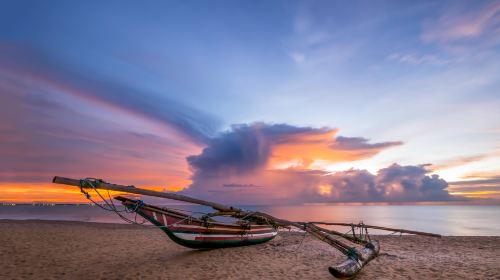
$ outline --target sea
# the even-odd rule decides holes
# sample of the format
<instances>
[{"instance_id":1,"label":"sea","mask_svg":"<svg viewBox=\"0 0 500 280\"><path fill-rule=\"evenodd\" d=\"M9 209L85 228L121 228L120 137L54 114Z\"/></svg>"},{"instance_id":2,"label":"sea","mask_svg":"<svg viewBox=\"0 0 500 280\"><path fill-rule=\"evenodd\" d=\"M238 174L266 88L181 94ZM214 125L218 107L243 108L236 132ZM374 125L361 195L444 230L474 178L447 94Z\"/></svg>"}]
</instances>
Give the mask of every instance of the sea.
<instances>
[{"instance_id":1,"label":"sea","mask_svg":"<svg viewBox=\"0 0 500 280\"><path fill-rule=\"evenodd\" d=\"M380 226L430 232L444 235L463 236L500 236L500 205L339 205L321 204L319 205L270 206L244 206L245 210L266 212L276 217L296 221L334 222L357 223L362 222L368 225L376 225ZM48 204L42 205L20 204L14 205L6 204L0 206L0 219L17 220L49 220L72 221L106 223L126 223L116 213L104 210L96 205L82 204L78 205L72 204ZM168 207L190 213L194 216L199 216L203 213L211 212L208 207L191 205L165 205L162 207ZM129 219L143 220L132 214L127 213ZM376 235L388 232L371 231Z\"/></svg>"}]
</instances>

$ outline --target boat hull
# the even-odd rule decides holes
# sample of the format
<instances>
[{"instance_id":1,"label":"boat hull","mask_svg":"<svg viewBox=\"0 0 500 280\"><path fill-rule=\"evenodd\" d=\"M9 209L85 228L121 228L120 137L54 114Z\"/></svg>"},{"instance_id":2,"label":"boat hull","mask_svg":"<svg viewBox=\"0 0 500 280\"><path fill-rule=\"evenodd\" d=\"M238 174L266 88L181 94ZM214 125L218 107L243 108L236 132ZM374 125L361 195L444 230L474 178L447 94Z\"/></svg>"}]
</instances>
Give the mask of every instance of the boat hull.
<instances>
[{"instance_id":1,"label":"boat hull","mask_svg":"<svg viewBox=\"0 0 500 280\"><path fill-rule=\"evenodd\" d=\"M246 225L228 224L217 222L209 222L188 216L182 213L149 205L143 205L137 207L137 201L126 198L118 197L117 199L121 200L123 204L150 222L164 231L170 239L178 244L189 248L198 249L205 249L244 246L258 244L266 242L274 238L277 234L277 230L269 225L262 225L254 224Z\"/></svg>"}]
</instances>

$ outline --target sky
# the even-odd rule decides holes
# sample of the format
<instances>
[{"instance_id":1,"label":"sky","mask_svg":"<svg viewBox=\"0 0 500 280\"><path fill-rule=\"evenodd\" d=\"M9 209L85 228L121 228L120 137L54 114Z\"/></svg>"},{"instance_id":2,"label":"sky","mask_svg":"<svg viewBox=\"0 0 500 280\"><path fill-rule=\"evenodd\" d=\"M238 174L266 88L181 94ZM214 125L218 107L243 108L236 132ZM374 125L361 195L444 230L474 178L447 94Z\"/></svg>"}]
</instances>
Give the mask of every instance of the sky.
<instances>
[{"instance_id":1,"label":"sky","mask_svg":"<svg viewBox=\"0 0 500 280\"><path fill-rule=\"evenodd\" d=\"M84 202L78 189L50 183L54 175L78 178L93 177L116 183L177 192L225 203L252 204L451 202L500 203L500 1L144 1L5 1L0 1L0 202Z\"/></svg>"}]
</instances>

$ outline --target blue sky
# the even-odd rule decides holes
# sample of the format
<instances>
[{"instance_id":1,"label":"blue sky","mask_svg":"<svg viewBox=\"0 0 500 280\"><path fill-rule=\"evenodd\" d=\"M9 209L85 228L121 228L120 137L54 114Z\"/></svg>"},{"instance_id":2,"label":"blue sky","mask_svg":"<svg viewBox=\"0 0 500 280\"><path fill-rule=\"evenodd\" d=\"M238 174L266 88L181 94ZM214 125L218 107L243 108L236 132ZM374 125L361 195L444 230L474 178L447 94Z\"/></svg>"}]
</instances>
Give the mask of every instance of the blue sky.
<instances>
[{"instance_id":1,"label":"blue sky","mask_svg":"<svg viewBox=\"0 0 500 280\"><path fill-rule=\"evenodd\" d=\"M174 154L184 166L180 176L188 180L197 174L185 161L188 156L199 154L215 138L234 131L232 124L264 123L268 125L279 124L301 127L338 129L335 135L370 139L370 143L403 142L368 156L343 161L319 159L308 167L330 172L358 169L374 173L393 164L408 165L434 164L428 169L450 182L469 180L497 180L486 186L497 197L499 193L500 163L500 56L500 2L496 1L130 1L89 1L78 2L57 1L3 1L0 5L0 51L4 52L0 60L0 83L5 106L26 102L26 92L35 100L46 99L82 115L81 119L51 112L52 119L35 127L57 123L58 127L88 127L88 133L112 131L148 134L167 142L164 150L168 150L182 138L187 146ZM22 175L11 175L25 167L4 164L4 174L17 178ZM14 132L34 138L23 124L18 124ZM113 144L103 140L91 147L105 150ZM168 163L174 156L168 153L157 164ZM24 87L24 93L13 89L13 84ZM44 115L39 103L32 109ZM4 183L16 183L19 179L3 179ZM165 183L160 180L147 180L148 184ZM69 144L66 138L58 137L62 144ZM152 160L150 153L140 158ZM5 113L4 120L15 115ZM38 173L35 167L26 173ZM36 184L45 175L36 176Z\"/></svg>"}]
</instances>

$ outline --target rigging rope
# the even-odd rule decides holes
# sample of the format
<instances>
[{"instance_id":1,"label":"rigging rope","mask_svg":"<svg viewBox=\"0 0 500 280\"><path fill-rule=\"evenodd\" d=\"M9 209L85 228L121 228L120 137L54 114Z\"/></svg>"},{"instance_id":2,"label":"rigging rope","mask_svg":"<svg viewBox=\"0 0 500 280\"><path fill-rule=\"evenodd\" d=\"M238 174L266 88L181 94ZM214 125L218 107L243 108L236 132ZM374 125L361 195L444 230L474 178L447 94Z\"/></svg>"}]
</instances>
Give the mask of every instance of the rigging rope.
<instances>
[{"instance_id":1,"label":"rigging rope","mask_svg":"<svg viewBox=\"0 0 500 280\"><path fill-rule=\"evenodd\" d=\"M104 197L98 190L93 183L100 183L104 180L93 178L80 179L80 190L85 196L89 200L94 204L106 211L113 212L117 214L121 219L130 224L145 225L146 219L143 218L142 222L137 222L137 210L145 204L142 200L138 200L133 209L129 209L128 207L125 207L124 210L119 210L117 206L115 205L111 196L108 189L107 193L109 200ZM89 192L84 189L86 185L90 186L93 191L99 196L104 203L104 205L102 205L93 200ZM206 214L208 213L186 210L182 209L168 208L174 210L197 214ZM135 213L134 220L132 220L121 214L124 213ZM190 220L194 217L191 215L184 219L175 223L176 224L188 219ZM165 227L164 225L160 227Z\"/></svg>"},{"instance_id":2,"label":"rigging rope","mask_svg":"<svg viewBox=\"0 0 500 280\"><path fill-rule=\"evenodd\" d=\"M116 206L111 198L109 191L108 192L109 201L100 193L92 182L92 181L97 182L102 182L102 180L93 178L88 178L80 180L80 190L86 197L86 198L99 207L103 210L116 213L121 219L128 223L133 224L144 225L145 221L144 219L141 223L137 222L137 212L136 212L139 207L143 205L143 201L138 199L134 210L129 210L127 207L123 210L119 210ZM101 205L92 199L90 194L83 188L87 185L90 186L94 191L101 199L106 205ZM133 221L122 215L122 213L134 213L135 211L135 216Z\"/></svg>"}]
</instances>

